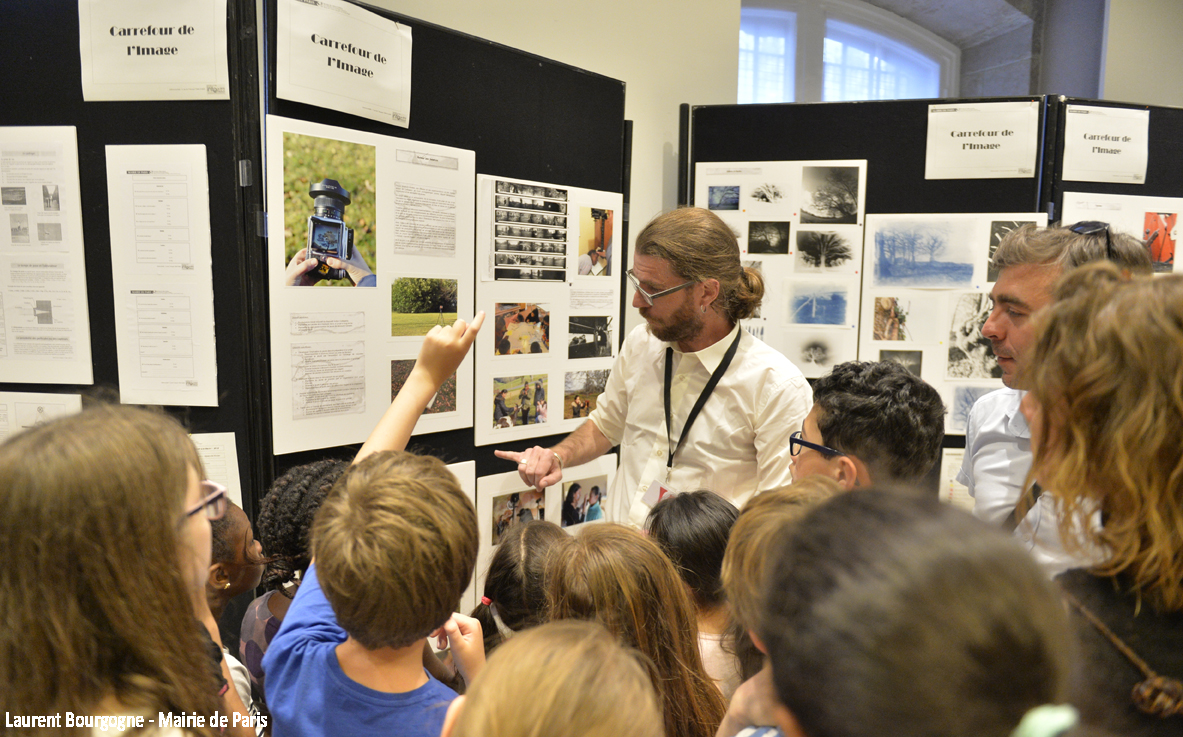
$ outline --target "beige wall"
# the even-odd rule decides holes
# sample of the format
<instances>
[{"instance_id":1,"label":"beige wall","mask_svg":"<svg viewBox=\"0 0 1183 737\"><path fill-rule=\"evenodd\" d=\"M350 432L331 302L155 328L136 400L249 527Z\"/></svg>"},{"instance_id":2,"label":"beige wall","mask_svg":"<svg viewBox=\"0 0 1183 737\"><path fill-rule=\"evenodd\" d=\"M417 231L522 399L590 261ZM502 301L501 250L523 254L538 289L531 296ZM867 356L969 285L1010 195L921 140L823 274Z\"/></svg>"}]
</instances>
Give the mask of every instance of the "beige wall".
<instances>
[{"instance_id":1,"label":"beige wall","mask_svg":"<svg viewBox=\"0 0 1183 737\"><path fill-rule=\"evenodd\" d=\"M676 206L678 125L679 103L702 104L735 103L740 0L519 0L510 4L479 0L369 0L390 10L625 81L626 85L626 118L634 122L632 156L630 236L634 236L652 216ZM626 317L626 329L641 323L635 310Z\"/></svg>"},{"instance_id":2,"label":"beige wall","mask_svg":"<svg viewBox=\"0 0 1183 737\"><path fill-rule=\"evenodd\" d=\"M1180 33L1183 28L1183 3L1178 0L1109 0L1107 35L1102 94L1104 99L1155 105L1183 106L1183 80L1179 77L1183 66L1183 46L1180 42Z\"/></svg>"}]
</instances>

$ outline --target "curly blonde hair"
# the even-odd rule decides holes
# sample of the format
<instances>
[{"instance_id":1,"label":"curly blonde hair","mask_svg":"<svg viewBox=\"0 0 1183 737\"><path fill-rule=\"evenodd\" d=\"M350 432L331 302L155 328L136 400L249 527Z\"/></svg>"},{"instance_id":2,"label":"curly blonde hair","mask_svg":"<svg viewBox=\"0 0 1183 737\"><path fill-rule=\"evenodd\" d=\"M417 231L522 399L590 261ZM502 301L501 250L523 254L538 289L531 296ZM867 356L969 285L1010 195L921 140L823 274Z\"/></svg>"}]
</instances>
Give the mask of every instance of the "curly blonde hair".
<instances>
[{"instance_id":1,"label":"curly blonde hair","mask_svg":"<svg viewBox=\"0 0 1183 737\"><path fill-rule=\"evenodd\" d=\"M1124 577L1138 595L1167 611L1183 610L1183 546L1178 535L1183 526L1183 456L1180 452L1180 433L1183 428L1183 276L1126 277L1110 263L1097 263L1071 272L1056 289L1056 301L1037 318L1035 347L1026 372L1032 395L1039 402L1032 420L1043 429L1033 437L1034 475L1062 503L1061 532L1068 546L1100 545L1106 558L1094 570L1097 574ZM1072 520L1099 510L1103 526L1086 531L1082 540Z\"/></svg>"}]
</instances>

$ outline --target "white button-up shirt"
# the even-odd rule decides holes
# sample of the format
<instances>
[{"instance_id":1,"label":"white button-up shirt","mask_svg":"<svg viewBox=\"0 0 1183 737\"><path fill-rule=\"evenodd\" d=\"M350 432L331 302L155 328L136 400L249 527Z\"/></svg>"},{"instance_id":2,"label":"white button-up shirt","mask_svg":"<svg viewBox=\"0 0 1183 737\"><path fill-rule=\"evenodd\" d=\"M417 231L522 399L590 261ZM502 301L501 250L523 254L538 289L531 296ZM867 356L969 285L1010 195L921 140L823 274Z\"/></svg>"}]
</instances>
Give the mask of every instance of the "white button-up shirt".
<instances>
[{"instance_id":1,"label":"white button-up shirt","mask_svg":"<svg viewBox=\"0 0 1183 737\"><path fill-rule=\"evenodd\" d=\"M674 344L670 439L667 443L663 398L665 350L672 345L654 338L643 325L631 331L614 365L607 384L590 417L602 434L621 449L621 463L607 499L608 519L640 526L650 509L642 500L653 480L663 481L678 492L710 489L739 506L757 492L791 484L789 436L800 428L812 405L812 392L803 374L786 357L744 331L733 360L694 423L666 478L667 452L676 445L690 411L740 329L738 324L726 337L699 352L681 353Z\"/></svg>"},{"instance_id":2,"label":"white button-up shirt","mask_svg":"<svg viewBox=\"0 0 1183 737\"><path fill-rule=\"evenodd\" d=\"M1001 526L1015 508L1032 464L1029 427L1019 409L1024 392L1007 387L985 394L972 407L966 429L966 449L958 479L975 499L973 514L992 525ZM1053 496L1045 491L1013 532L1051 577L1071 568L1092 565L1096 556L1069 554L1064 548L1058 528L1058 505Z\"/></svg>"}]
</instances>

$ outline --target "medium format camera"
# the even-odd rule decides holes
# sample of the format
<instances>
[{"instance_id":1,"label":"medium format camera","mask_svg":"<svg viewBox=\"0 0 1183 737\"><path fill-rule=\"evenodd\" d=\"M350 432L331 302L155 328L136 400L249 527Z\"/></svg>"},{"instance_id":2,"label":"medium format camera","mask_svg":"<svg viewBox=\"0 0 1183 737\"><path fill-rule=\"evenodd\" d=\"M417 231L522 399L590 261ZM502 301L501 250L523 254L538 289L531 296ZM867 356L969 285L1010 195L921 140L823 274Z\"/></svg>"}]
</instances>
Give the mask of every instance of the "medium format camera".
<instances>
[{"instance_id":1,"label":"medium format camera","mask_svg":"<svg viewBox=\"0 0 1183 737\"><path fill-rule=\"evenodd\" d=\"M336 280L348 278L345 268L332 268L324 261L328 257L334 257L344 262L352 257L354 233L343 221L344 208L351 203L350 194L335 180L326 178L310 186L308 195L314 199L314 214L308 218L308 230L306 258L317 258L318 266L312 273L317 280L323 279Z\"/></svg>"}]
</instances>

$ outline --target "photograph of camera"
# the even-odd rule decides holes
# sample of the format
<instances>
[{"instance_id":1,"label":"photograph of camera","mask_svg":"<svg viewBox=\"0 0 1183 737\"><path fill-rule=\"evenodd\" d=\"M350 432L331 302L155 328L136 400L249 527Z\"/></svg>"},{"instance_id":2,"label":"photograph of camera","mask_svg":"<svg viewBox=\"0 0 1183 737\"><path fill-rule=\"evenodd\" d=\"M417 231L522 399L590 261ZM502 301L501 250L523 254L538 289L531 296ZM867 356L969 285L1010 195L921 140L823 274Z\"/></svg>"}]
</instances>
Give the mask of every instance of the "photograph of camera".
<instances>
[{"instance_id":1,"label":"photograph of camera","mask_svg":"<svg viewBox=\"0 0 1183 737\"><path fill-rule=\"evenodd\" d=\"M313 273L324 279L343 279L347 277L345 268L332 268L324 260L330 256L345 262L352 257L353 241L353 230L346 225L343 219L344 208L351 203L349 193L335 180L326 178L310 186L308 195L314 199L314 214L308 217L308 232L307 253L309 258L316 258L319 264Z\"/></svg>"}]
</instances>

